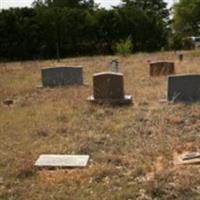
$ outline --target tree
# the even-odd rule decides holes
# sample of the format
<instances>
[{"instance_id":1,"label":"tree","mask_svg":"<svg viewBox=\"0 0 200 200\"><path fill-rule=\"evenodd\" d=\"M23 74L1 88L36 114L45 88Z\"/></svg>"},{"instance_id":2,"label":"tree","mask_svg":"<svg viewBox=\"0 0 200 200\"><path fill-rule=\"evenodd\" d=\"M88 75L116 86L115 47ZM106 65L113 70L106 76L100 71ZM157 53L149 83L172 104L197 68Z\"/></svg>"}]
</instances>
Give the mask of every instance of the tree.
<instances>
[{"instance_id":1,"label":"tree","mask_svg":"<svg viewBox=\"0 0 200 200\"><path fill-rule=\"evenodd\" d=\"M162 0L122 0L122 4L121 8L124 16L126 17L125 23L129 22L129 33L128 33L131 37L134 43L136 50L142 50L151 51L158 50L167 44L167 39L169 31L169 22L170 24L169 15L169 11L167 8L167 4Z\"/></svg>"},{"instance_id":2,"label":"tree","mask_svg":"<svg viewBox=\"0 0 200 200\"><path fill-rule=\"evenodd\" d=\"M198 0L180 0L179 3L175 4L174 9L174 21L173 25L176 34L182 35L182 37L192 36L199 35L200 33L200 1Z\"/></svg>"},{"instance_id":3,"label":"tree","mask_svg":"<svg viewBox=\"0 0 200 200\"><path fill-rule=\"evenodd\" d=\"M36 14L35 10L31 8L15 8L17 9L4 10L0 12L0 54L2 58L7 59L22 59L33 58L38 57L39 53L39 48L42 44L41 39L41 28L37 22L35 18Z\"/></svg>"},{"instance_id":4,"label":"tree","mask_svg":"<svg viewBox=\"0 0 200 200\"><path fill-rule=\"evenodd\" d=\"M94 5L94 0L35 0L33 4L35 8L36 7L57 7L64 8L62 7L75 8L94 8L95 4Z\"/></svg>"},{"instance_id":5,"label":"tree","mask_svg":"<svg viewBox=\"0 0 200 200\"><path fill-rule=\"evenodd\" d=\"M150 12L154 12L155 13L164 19L168 19L169 15L169 12L167 8L167 3L162 0L122 0L123 4L121 5L130 7L130 6L143 10Z\"/></svg>"},{"instance_id":6,"label":"tree","mask_svg":"<svg viewBox=\"0 0 200 200\"><path fill-rule=\"evenodd\" d=\"M129 44L134 44L134 51L152 51L159 50L166 45L168 33L168 12L162 0L123 0L124 3L119 7L115 7L109 10L94 7L94 0L36 0L33 8L24 8L12 9L0 11L0 58L13 59L51 58L84 55L107 54L113 53L113 48L121 41L125 41L129 38Z\"/></svg>"}]
</instances>

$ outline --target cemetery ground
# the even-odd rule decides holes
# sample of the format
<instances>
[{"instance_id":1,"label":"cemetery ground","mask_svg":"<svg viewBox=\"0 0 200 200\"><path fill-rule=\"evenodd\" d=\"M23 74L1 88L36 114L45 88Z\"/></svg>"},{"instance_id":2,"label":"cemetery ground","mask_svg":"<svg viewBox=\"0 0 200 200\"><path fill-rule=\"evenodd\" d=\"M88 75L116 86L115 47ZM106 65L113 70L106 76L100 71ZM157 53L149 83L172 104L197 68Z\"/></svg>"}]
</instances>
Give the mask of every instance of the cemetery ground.
<instances>
[{"instance_id":1,"label":"cemetery ground","mask_svg":"<svg viewBox=\"0 0 200 200\"><path fill-rule=\"evenodd\" d=\"M92 73L108 70L110 63L114 56L103 56L63 59L59 64L54 61L39 61L0 63L0 103L8 98L14 101L12 105L0 104L0 200L94 200L98 199L109 200L137 200L161 199L196 200L200 199L200 165L174 165L173 160L175 155L187 151L200 151L200 103L189 104L179 103L175 104L159 101L166 97L167 80L165 76L157 77L150 77L147 60L153 60L162 59L175 61L177 73L200 73L200 54L196 52L184 52L184 61L180 62L174 52L165 52L167 53L138 54L118 58L120 62L121 70L124 76L126 94L133 95L134 105L121 107L105 105L93 105L85 100L92 94ZM41 68L55 66L55 65L68 66L83 66L85 86L69 86L61 88L36 88L41 79ZM90 154L90 160L86 168L78 169L59 169L53 170L43 169L39 170L34 167L34 163L39 155L44 153L59 154Z\"/></svg>"}]
</instances>

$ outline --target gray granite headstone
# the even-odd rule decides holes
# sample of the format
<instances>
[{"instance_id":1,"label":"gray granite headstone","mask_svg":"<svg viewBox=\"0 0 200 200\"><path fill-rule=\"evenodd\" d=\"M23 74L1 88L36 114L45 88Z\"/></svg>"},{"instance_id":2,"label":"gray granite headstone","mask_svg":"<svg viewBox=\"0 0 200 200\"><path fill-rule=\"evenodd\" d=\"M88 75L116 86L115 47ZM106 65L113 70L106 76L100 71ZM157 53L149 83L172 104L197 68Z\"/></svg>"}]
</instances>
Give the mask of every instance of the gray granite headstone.
<instances>
[{"instance_id":1,"label":"gray granite headstone","mask_svg":"<svg viewBox=\"0 0 200 200\"><path fill-rule=\"evenodd\" d=\"M89 159L89 155L65 155L47 154L42 154L44 155L40 155L38 159L35 163L35 166L38 167L60 167L62 168L67 167L71 168L80 167L85 167L87 164Z\"/></svg>"},{"instance_id":2,"label":"gray granite headstone","mask_svg":"<svg viewBox=\"0 0 200 200\"><path fill-rule=\"evenodd\" d=\"M168 101L174 101L174 102L178 101L189 102L200 101L200 74L189 74L187 75L172 75L168 77L168 92L167 97L168 95Z\"/></svg>"},{"instance_id":3,"label":"gray granite headstone","mask_svg":"<svg viewBox=\"0 0 200 200\"><path fill-rule=\"evenodd\" d=\"M82 67L57 67L53 68L43 68L41 72L42 74L42 83L44 87L52 87L70 85L82 85L83 83L83 72Z\"/></svg>"}]
</instances>

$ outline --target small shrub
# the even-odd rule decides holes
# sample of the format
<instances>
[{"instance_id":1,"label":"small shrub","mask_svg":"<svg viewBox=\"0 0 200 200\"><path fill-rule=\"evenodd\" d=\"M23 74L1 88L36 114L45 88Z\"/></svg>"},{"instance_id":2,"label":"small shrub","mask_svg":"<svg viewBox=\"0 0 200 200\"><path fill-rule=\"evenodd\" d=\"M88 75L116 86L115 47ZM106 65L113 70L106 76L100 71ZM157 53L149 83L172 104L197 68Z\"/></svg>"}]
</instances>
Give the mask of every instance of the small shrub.
<instances>
[{"instance_id":1,"label":"small shrub","mask_svg":"<svg viewBox=\"0 0 200 200\"><path fill-rule=\"evenodd\" d=\"M120 42L116 43L115 48L116 53L120 54L124 56L125 56L131 53L133 48L133 46L132 41L130 37L129 37L125 40L121 40Z\"/></svg>"}]
</instances>

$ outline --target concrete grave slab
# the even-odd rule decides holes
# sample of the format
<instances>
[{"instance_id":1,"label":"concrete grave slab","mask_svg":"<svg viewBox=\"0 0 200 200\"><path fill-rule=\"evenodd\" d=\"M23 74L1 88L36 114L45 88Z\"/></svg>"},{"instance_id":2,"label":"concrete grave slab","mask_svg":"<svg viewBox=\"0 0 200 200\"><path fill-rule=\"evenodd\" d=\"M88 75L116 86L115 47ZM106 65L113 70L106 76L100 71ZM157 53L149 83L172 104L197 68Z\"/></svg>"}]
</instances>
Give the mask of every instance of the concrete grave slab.
<instances>
[{"instance_id":1,"label":"concrete grave slab","mask_svg":"<svg viewBox=\"0 0 200 200\"><path fill-rule=\"evenodd\" d=\"M51 168L52 167L69 168L75 168L86 167L89 159L89 155L66 155L48 154L42 154L44 155L40 155L38 159L35 163L35 166L38 167L47 167Z\"/></svg>"},{"instance_id":2,"label":"concrete grave slab","mask_svg":"<svg viewBox=\"0 0 200 200\"><path fill-rule=\"evenodd\" d=\"M82 67L64 67L60 66L62 67L47 68L43 68L41 71L42 79L42 83L44 87L54 87L70 85L82 85L83 83L83 72Z\"/></svg>"},{"instance_id":3,"label":"concrete grave slab","mask_svg":"<svg viewBox=\"0 0 200 200\"><path fill-rule=\"evenodd\" d=\"M122 73L108 72L101 72L103 73L98 73L93 75L93 96L92 96L87 99L92 102L98 103L102 103L121 104L128 104L132 103L132 97L124 94L124 86L123 75Z\"/></svg>"},{"instance_id":4,"label":"concrete grave slab","mask_svg":"<svg viewBox=\"0 0 200 200\"><path fill-rule=\"evenodd\" d=\"M175 74L175 66L174 62L161 61L157 61L155 62L150 62L150 76L161 76L166 75Z\"/></svg>"},{"instance_id":5,"label":"concrete grave slab","mask_svg":"<svg viewBox=\"0 0 200 200\"><path fill-rule=\"evenodd\" d=\"M200 164L200 153L198 152L185 152L181 154L175 154L174 157L174 164L179 165L191 165Z\"/></svg>"},{"instance_id":6,"label":"concrete grave slab","mask_svg":"<svg viewBox=\"0 0 200 200\"><path fill-rule=\"evenodd\" d=\"M168 101L179 102L177 101L187 102L191 102L200 101L200 74L188 74L184 75L172 75L168 77L168 82L167 97Z\"/></svg>"}]
</instances>

